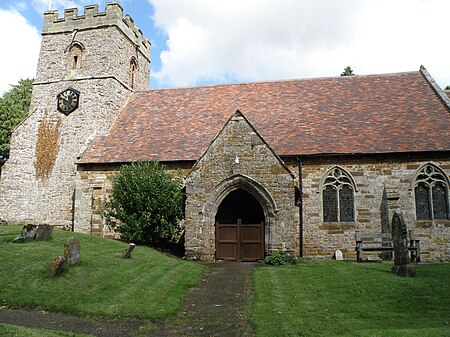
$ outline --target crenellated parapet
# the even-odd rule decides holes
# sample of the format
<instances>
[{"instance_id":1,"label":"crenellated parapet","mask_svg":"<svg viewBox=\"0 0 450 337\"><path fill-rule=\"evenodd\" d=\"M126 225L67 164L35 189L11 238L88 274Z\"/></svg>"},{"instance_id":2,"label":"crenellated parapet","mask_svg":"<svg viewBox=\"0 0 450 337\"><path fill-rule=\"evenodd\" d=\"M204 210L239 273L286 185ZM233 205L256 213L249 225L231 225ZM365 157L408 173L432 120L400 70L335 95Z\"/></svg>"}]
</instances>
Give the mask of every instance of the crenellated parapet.
<instances>
[{"instance_id":1,"label":"crenellated parapet","mask_svg":"<svg viewBox=\"0 0 450 337\"><path fill-rule=\"evenodd\" d=\"M44 13L44 19L42 35L47 35L67 32L70 33L75 29L79 31L96 28L116 26L129 38L148 59L150 59L150 53L151 43L143 34L141 30L135 24L132 18L127 14L124 18L123 9L118 2L107 2L105 12L98 12L98 5L92 5L84 6L84 15L78 15L78 8L73 8L65 9L64 13L64 17L59 17L58 10L49 10Z\"/></svg>"}]
</instances>

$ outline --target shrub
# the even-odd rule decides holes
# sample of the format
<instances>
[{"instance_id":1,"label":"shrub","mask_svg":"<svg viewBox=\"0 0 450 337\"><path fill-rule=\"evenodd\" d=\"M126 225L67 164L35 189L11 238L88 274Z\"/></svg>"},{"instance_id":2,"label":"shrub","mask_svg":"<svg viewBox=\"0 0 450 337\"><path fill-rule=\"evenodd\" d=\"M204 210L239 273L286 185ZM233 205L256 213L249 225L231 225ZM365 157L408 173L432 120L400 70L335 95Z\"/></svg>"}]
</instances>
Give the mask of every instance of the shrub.
<instances>
[{"instance_id":1,"label":"shrub","mask_svg":"<svg viewBox=\"0 0 450 337\"><path fill-rule=\"evenodd\" d=\"M288 263L288 259L284 251L276 251L274 252L273 252L264 259L264 262L267 264L278 266L284 265Z\"/></svg>"},{"instance_id":2,"label":"shrub","mask_svg":"<svg viewBox=\"0 0 450 337\"><path fill-rule=\"evenodd\" d=\"M181 190L182 180L180 176L172 176L165 170L165 166L155 161L143 161L124 166L112 181L112 194L110 199L102 204L100 213L109 228L121 234L126 240L148 244L159 244L170 240L178 221L183 215L183 195Z\"/></svg>"}]
</instances>

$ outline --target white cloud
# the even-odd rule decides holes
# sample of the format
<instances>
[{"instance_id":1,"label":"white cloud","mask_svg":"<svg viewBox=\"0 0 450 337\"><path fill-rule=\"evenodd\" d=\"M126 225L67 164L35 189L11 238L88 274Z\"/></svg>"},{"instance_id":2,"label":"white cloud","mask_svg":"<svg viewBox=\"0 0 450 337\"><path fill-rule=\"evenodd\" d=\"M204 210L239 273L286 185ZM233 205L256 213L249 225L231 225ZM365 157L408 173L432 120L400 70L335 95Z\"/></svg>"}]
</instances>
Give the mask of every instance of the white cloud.
<instances>
[{"instance_id":1,"label":"white cloud","mask_svg":"<svg viewBox=\"0 0 450 337\"><path fill-rule=\"evenodd\" d=\"M156 25L168 34L167 49L161 53L161 70L151 73L161 86L192 85L202 81L222 82L230 79L240 81L325 76L336 76L349 64L357 74L366 74L418 70L421 64L425 65L441 86L450 85L450 48L446 34L450 9L450 0L314 0L230 0L226 1L212 0L149 0L155 8L154 20Z\"/></svg>"},{"instance_id":2,"label":"white cloud","mask_svg":"<svg viewBox=\"0 0 450 337\"><path fill-rule=\"evenodd\" d=\"M0 54L0 96L9 89L11 84L16 84L20 79L29 78L33 78L35 75L40 46L41 38L36 28L29 24L23 16L16 11L0 10L0 31L6 32L11 30L11 27L14 27L14 34L0 34L0 43L2 47L2 51Z\"/></svg>"}]
</instances>

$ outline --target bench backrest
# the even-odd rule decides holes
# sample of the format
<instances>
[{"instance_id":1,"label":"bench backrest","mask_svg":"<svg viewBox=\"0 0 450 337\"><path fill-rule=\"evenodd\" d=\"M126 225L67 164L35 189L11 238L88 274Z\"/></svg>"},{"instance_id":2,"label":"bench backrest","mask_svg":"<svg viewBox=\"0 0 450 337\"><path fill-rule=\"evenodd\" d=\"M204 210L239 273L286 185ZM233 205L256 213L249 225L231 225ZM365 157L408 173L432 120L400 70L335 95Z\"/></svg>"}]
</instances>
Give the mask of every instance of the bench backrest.
<instances>
[{"instance_id":1,"label":"bench backrest","mask_svg":"<svg viewBox=\"0 0 450 337\"><path fill-rule=\"evenodd\" d=\"M384 233L366 232L356 231L355 234L356 241L380 242L387 242L392 240L392 236L391 233ZM415 230L408 230L408 239L412 241L413 240L415 240L414 231Z\"/></svg>"},{"instance_id":2,"label":"bench backrest","mask_svg":"<svg viewBox=\"0 0 450 337\"><path fill-rule=\"evenodd\" d=\"M389 233L376 233L362 232L356 231L355 233L356 241L388 241L392 239L391 234Z\"/></svg>"}]
</instances>

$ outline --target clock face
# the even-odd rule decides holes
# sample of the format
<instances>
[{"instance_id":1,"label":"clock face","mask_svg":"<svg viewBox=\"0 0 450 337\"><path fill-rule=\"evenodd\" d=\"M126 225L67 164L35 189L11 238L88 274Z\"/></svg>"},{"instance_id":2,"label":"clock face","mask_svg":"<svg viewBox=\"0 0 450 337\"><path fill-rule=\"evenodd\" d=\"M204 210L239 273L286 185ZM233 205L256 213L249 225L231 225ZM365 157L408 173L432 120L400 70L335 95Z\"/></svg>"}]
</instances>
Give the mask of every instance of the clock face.
<instances>
[{"instance_id":1,"label":"clock face","mask_svg":"<svg viewBox=\"0 0 450 337\"><path fill-rule=\"evenodd\" d=\"M65 90L57 95L57 110L63 113L67 116L68 115L76 109L78 108L79 104L79 98L80 94L79 91L69 87L69 88Z\"/></svg>"}]
</instances>

